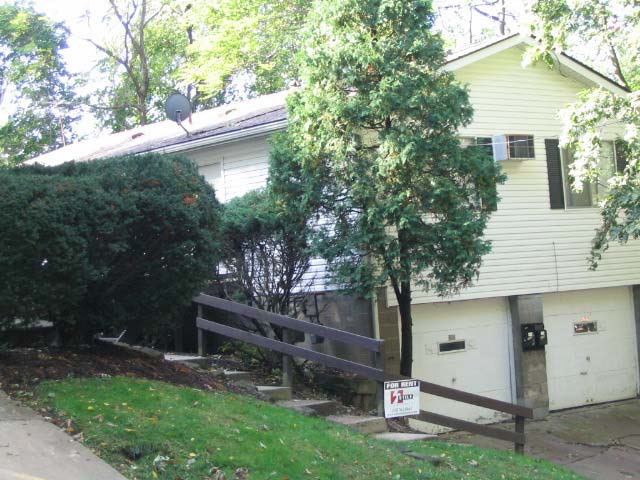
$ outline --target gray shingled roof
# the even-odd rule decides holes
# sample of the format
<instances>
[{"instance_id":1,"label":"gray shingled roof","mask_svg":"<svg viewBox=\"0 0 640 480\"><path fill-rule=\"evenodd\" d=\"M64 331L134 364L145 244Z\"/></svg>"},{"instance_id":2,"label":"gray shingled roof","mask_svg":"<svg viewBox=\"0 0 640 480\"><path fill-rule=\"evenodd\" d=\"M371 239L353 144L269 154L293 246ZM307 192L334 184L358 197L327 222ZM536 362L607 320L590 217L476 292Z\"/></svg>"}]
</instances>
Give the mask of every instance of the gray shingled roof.
<instances>
[{"instance_id":1,"label":"gray shingled roof","mask_svg":"<svg viewBox=\"0 0 640 480\"><path fill-rule=\"evenodd\" d=\"M167 120L121 132L75 143L32 159L28 163L38 163L51 166L70 161L83 161L129 154L135 154L183 145L187 149L192 144L205 139L215 141L216 137L235 132L250 131L262 126L285 124L286 116L285 99L289 92L285 91L194 113L190 121L186 120L182 123L191 134L189 137L175 122Z\"/></svg>"}]
</instances>

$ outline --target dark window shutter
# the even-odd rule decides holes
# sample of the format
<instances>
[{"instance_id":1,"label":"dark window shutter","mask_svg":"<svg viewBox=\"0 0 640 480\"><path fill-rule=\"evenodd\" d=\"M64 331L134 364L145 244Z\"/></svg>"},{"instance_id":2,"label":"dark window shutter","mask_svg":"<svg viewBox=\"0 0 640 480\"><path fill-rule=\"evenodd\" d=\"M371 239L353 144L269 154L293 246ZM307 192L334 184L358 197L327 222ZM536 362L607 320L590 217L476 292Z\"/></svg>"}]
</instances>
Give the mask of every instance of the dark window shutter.
<instances>
[{"instance_id":1,"label":"dark window shutter","mask_svg":"<svg viewBox=\"0 0 640 480\"><path fill-rule=\"evenodd\" d=\"M545 139L545 145L547 165L550 202L551 209L564 209L565 206L564 197L561 159L559 145L559 140L555 139Z\"/></svg>"},{"instance_id":2,"label":"dark window shutter","mask_svg":"<svg viewBox=\"0 0 640 480\"><path fill-rule=\"evenodd\" d=\"M618 172L622 173L626 167L628 163L627 152L627 146L626 142L620 140L615 142L615 153L616 167Z\"/></svg>"}]
</instances>

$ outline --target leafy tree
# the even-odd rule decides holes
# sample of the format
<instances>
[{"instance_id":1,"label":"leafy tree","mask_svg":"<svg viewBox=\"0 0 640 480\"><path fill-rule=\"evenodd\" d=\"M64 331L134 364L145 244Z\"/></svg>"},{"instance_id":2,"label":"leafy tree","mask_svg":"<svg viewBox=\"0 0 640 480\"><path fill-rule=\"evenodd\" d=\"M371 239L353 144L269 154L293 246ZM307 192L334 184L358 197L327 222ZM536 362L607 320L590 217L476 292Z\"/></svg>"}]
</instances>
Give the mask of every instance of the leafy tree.
<instances>
[{"instance_id":1,"label":"leafy tree","mask_svg":"<svg viewBox=\"0 0 640 480\"><path fill-rule=\"evenodd\" d=\"M120 332L124 328L139 328L157 332L173 325L184 306L189 304L194 293L211 277L218 260L219 207L212 188L197 172L197 165L185 158L156 154L75 164L71 162L56 167L28 166L0 170L0 200L4 206L0 214L0 312L0 325L19 319L27 322L40 319L52 321L60 333L63 341L88 340L98 331Z\"/></svg>"},{"instance_id":2,"label":"leafy tree","mask_svg":"<svg viewBox=\"0 0 640 480\"><path fill-rule=\"evenodd\" d=\"M230 279L226 282L227 295L248 302L261 309L285 315L291 314L295 293L304 293L303 278L310 266L310 250L307 241L307 220L303 215L279 210L278 206L269 190L255 190L235 199L225 205L222 227L223 264Z\"/></svg>"},{"instance_id":3,"label":"leafy tree","mask_svg":"<svg viewBox=\"0 0 640 480\"><path fill-rule=\"evenodd\" d=\"M467 0L463 1L441 0L434 0L434 10L438 13L434 28L441 31L447 47L454 51L473 44L517 31L518 27L518 21L525 9L525 3L519 0Z\"/></svg>"},{"instance_id":4,"label":"leafy tree","mask_svg":"<svg viewBox=\"0 0 640 480\"><path fill-rule=\"evenodd\" d=\"M90 39L91 43L105 56L99 62L99 70L109 78L109 86L98 92L99 99L94 102L103 105L95 110L95 115L101 123L116 132L138 125L144 125L163 118L164 100L179 88L189 93L190 99L198 105L199 99L195 90L177 78L177 71L188 58L187 47L193 40L193 27L184 21L184 16L191 6L187 1L173 2L166 0L109 0L109 11L103 20L109 27L109 36L105 39Z\"/></svg>"},{"instance_id":5,"label":"leafy tree","mask_svg":"<svg viewBox=\"0 0 640 480\"><path fill-rule=\"evenodd\" d=\"M347 0L339 2L324 0L317 3L307 29L302 71L305 88L291 97L288 104L290 123L288 135L297 152L279 182L294 185L289 191L299 190L299 205L317 211L317 246L335 275L335 284L370 296L376 287L390 283L399 306L402 337L401 374L410 375L412 366L412 292L415 287L445 295L469 285L478 273L482 255L490 251L490 243L481 237L491 212L497 205L496 183L503 180L498 167L487 154L475 148L463 149L457 136L458 128L471 122L472 112L467 91L456 83L452 74L443 69L445 62L441 38L432 32L433 14L429 0Z\"/></svg>"},{"instance_id":6,"label":"leafy tree","mask_svg":"<svg viewBox=\"0 0 640 480\"><path fill-rule=\"evenodd\" d=\"M66 48L67 28L62 24L53 22L43 15L35 12L32 7L17 3L0 5L0 103L9 113L8 119L0 129L0 164L16 164L26 159L59 147L72 140L71 124L76 120L72 103L74 99L72 80L60 55L62 49Z\"/></svg>"},{"instance_id":7,"label":"leafy tree","mask_svg":"<svg viewBox=\"0 0 640 480\"><path fill-rule=\"evenodd\" d=\"M194 0L188 14L199 35L190 49L193 55L181 70L181 77L185 80L200 85L203 92L219 103L248 96L271 93L285 89L290 83L299 80L297 56L301 48L303 28L313 2L298 0L222 0L215 2L204 0ZM465 2L441 0L435 2L439 16L438 26L443 32L449 46L456 48L484 39L502 34L512 28L522 9L522 3L511 0L478 0Z\"/></svg>"},{"instance_id":8,"label":"leafy tree","mask_svg":"<svg viewBox=\"0 0 640 480\"><path fill-rule=\"evenodd\" d=\"M637 31L640 20L640 7L634 0L539 0L533 5L532 12L536 16L532 26L533 33L540 42L540 46L530 50L528 56L537 60L543 59L549 63L554 62L554 52L578 50L592 63L598 63L598 66L606 65L604 73L612 73L620 83L626 86L632 86L638 82L640 47Z\"/></svg>"},{"instance_id":9,"label":"leafy tree","mask_svg":"<svg viewBox=\"0 0 640 480\"><path fill-rule=\"evenodd\" d=\"M221 101L240 96L249 96L271 93L282 90L288 86L289 82L299 78L295 58L301 44L301 33L311 2L300 0L278 0L269 2L262 0L221 0L216 2L194 1L190 13L192 25L202 25L203 30L190 49L193 55L181 76L190 82L200 85L206 94Z\"/></svg>"},{"instance_id":10,"label":"leafy tree","mask_svg":"<svg viewBox=\"0 0 640 480\"><path fill-rule=\"evenodd\" d=\"M602 203L602 222L593 241L590 264L595 269L611 241L627 242L631 238L640 238L640 172L638 162L640 158L640 140L638 132L640 128L640 45L640 5L632 0L583 0L568 2L564 0L539 0L534 6L533 11L538 17L532 30L541 41L541 46L529 52L529 59L553 62L556 51L576 49L576 45L581 46L579 51L603 52L605 57L590 59L598 65L608 65L604 72L611 74L624 86L630 87L629 95L619 96L600 88L585 92L578 101L563 112L564 128L561 138L561 146L571 148L574 153L574 161L570 168L574 189L581 190L585 182L598 180L598 164L600 160L602 143L601 134L605 125L616 124L625 125L625 134L617 145L618 152L626 154L627 165L623 172L610 181L608 193Z\"/></svg>"}]
</instances>

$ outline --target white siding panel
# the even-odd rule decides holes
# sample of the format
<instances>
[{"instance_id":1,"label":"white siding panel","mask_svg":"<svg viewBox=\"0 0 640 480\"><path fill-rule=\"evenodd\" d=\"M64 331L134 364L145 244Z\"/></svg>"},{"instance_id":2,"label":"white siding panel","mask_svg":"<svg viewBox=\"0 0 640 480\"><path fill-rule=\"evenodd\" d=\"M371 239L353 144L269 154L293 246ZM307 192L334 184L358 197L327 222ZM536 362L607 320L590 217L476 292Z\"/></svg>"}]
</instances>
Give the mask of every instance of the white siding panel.
<instances>
[{"instance_id":1,"label":"white siding panel","mask_svg":"<svg viewBox=\"0 0 640 480\"><path fill-rule=\"evenodd\" d=\"M203 171L208 171L207 166L213 164L220 164L221 174L219 179L213 181L217 197L221 202L226 202L235 197L240 196L254 189L264 187L266 183L268 174L268 163L270 147L266 136L210 147L206 147L185 153L203 168Z\"/></svg>"},{"instance_id":2,"label":"white siding panel","mask_svg":"<svg viewBox=\"0 0 640 480\"><path fill-rule=\"evenodd\" d=\"M264 136L246 140L242 140L218 146L202 148L185 153L199 165L200 173L214 186L218 200L225 203L252 190L265 187L267 182L270 146L268 136ZM327 289L328 284L327 280L326 263L321 259L312 259L310 268L303 278L300 284L300 290L323 291Z\"/></svg>"},{"instance_id":3,"label":"white siding panel","mask_svg":"<svg viewBox=\"0 0 640 480\"><path fill-rule=\"evenodd\" d=\"M589 271L587 259L594 233L600 222L598 208L550 210L544 138L558 138L563 126L557 114L559 110L577 99L577 94L587 86L542 65L521 68L523 50L516 47L460 69L455 74L461 83L468 84L475 113L473 123L460 131L461 136L489 136L503 134L521 134L534 135L535 159L501 162L508 179L505 184L499 187L501 201L486 230L486 238L492 241L493 251L484 257L479 279L457 296L445 299L415 289L413 297L416 304L458 300L618 286L640 283L640 242L634 241L624 246L612 245L596 271ZM605 137L612 138L621 131L621 126L608 126ZM391 289L387 289L389 305L398 305Z\"/></svg>"}]
</instances>

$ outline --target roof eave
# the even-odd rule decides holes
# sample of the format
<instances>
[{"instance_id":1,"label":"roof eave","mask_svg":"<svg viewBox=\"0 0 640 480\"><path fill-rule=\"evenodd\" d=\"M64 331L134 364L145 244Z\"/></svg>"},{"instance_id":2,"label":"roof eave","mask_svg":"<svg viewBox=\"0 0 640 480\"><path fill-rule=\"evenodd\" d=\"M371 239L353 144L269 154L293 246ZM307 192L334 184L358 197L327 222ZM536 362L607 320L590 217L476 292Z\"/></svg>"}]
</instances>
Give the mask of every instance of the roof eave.
<instances>
[{"instance_id":1,"label":"roof eave","mask_svg":"<svg viewBox=\"0 0 640 480\"><path fill-rule=\"evenodd\" d=\"M469 51L450 60L444 67L448 71L454 72L462 68L474 63L506 50L522 44L529 46L539 45L536 39L528 35L517 33L476 49ZM555 56L559 64L572 70L592 84L601 87L618 95L625 96L629 94L630 90L582 63L570 56L564 53L560 53Z\"/></svg>"},{"instance_id":2,"label":"roof eave","mask_svg":"<svg viewBox=\"0 0 640 480\"><path fill-rule=\"evenodd\" d=\"M240 139L245 139L265 135L276 131L285 129L287 126L287 119L284 119L269 123L232 131L223 134L199 138L194 140L188 140L181 142L150 149L140 153L175 153L228 143Z\"/></svg>"}]
</instances>

